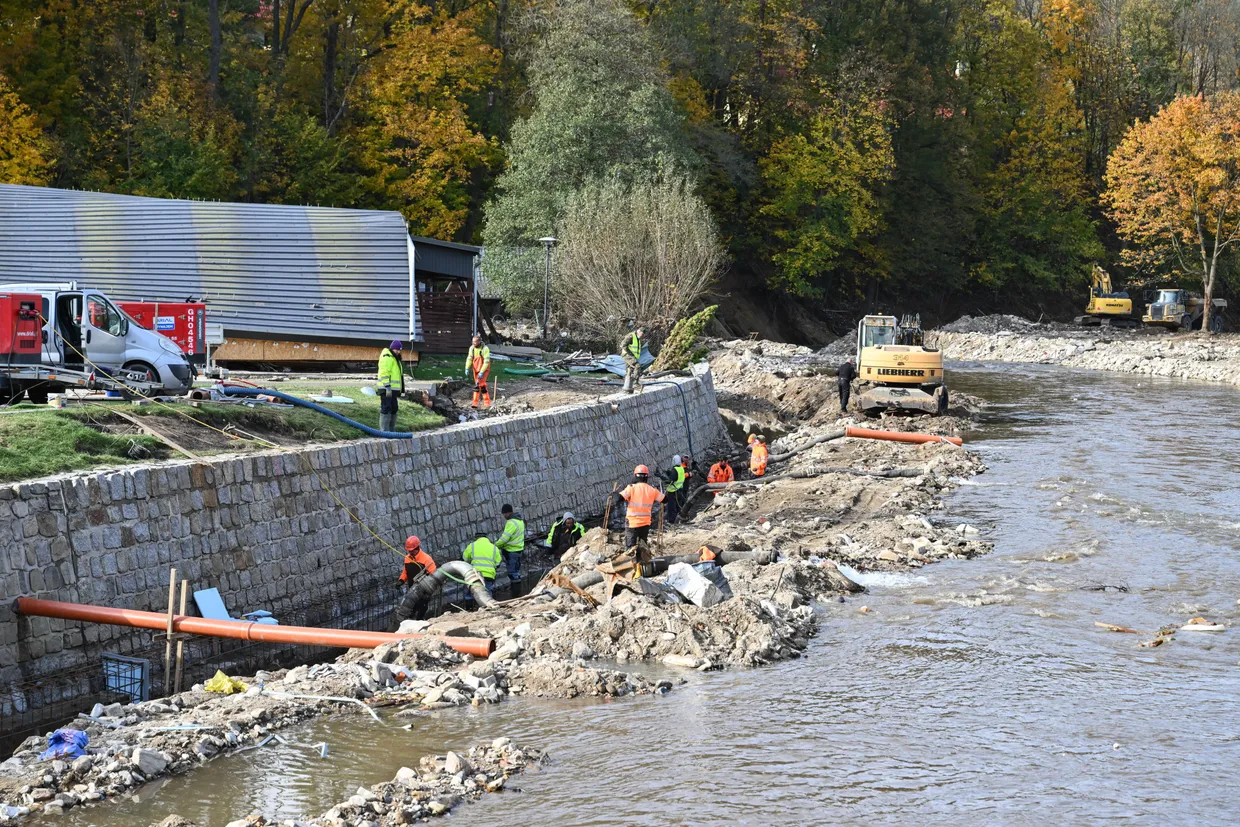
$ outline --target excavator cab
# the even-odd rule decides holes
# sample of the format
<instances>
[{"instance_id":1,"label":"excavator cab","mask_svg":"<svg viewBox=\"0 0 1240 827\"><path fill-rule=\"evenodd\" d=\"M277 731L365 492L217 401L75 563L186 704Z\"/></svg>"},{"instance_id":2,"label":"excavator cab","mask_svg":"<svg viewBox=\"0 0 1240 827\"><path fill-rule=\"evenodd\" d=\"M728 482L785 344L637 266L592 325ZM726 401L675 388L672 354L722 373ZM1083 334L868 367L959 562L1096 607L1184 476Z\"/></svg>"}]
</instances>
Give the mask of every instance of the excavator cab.
<instances>
[{"instance_id":1,"label":"excavator cab","mask_svg":"<svg viewBox=\"0 0 1240 827\"><path fill-rule=\"evenodd\" d=\"M877 414L884 410L907 410L942 415L947 410L949 399L944 377L942 352L924 345L924 335L918 315L907 315L899 321L893 316L867 315L859 322L857 337L857 370L859 380L870 384L858 399L863 412Z\"/></svg>"},{"instance_id":2,"label":"excavator cab","mask_svg":"<svg viewBox=\"0 0 1240 827\"><path fill-rule=\"evenodd\" d=\"M1133 314L1133 302L1128 293L1123 291L1115 291L1109 273L1095 263L1092 270L1089 298L1085 314L1075 318L1076 323L1081 326L1118 325L1136 326L1137 322Z\"/></svg>"}]
</instances>

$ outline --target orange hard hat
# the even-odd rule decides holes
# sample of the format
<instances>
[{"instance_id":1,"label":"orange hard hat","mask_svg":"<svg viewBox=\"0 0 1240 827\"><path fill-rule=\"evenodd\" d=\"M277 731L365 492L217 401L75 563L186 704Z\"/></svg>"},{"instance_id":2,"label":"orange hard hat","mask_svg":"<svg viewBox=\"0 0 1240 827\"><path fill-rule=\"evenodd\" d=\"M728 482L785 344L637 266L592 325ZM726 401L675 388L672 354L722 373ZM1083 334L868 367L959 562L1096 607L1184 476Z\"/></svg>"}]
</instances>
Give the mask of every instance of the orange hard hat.
<instances>
[{"instance_id":1,"label":"orange hard hat","mask_svg":"<svg viewBox=\"0 0 1240 827\"><path fill-rule=\"evenodd\" d=\"M637 465L634 470L634 475L649 475L649 470L646 465Z\"/></svg>"},{"instance_id":2,"label":"orange hard hat","mask_svg":"<svg viewBox=\"0 0 1240 827\"><path fill-rule=\"evenodd\" d=\"M420 539L415 535L413 536L409 536L405 542L405 547L406 551L413 551L420 548Z\"/></svg>"},{"instance_id":3,"label":"orange hard hat","mask_svg":"<svg viewBox=\"0 0 1240 827\"><path fill-rule=\"evenodd\" d=\"M758 440L757 436L751 433L748 437L747 444L752 444Z\"/></svg>"}]
</instances>

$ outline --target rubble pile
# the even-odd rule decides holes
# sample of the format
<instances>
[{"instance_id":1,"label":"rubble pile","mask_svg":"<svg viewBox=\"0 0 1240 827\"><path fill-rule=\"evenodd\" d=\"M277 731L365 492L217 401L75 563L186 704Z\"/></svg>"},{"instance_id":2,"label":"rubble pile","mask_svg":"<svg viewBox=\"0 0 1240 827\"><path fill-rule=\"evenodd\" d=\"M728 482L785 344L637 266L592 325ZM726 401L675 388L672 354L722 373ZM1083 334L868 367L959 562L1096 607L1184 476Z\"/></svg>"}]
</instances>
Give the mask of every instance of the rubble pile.
<instances>
[{"instance_id":1,"label":"rubble pile","mask_svg":"<svg viewBox=\"0 0 1240 827\"><path fill-rule=\"evenodd\" d=\"M308 827L383 827L410 824L435 816L445 815L462 802L505 789L508 779L528 766L542 763L545 755L536 749L517 747L508 737L501 737L488 744L472 747L465 756L454 752L422 758L417 768L402 767L392 781L357 790L348 800L333 807L320 816L302 824Z\"/></svg>"},{"instance_id":2,"label":"rubble pile","mask_svg":"<svg viewBox=\"0 0 1240 827\"><path fill-rule=\"evenodd\" d=\"M1069 367L1144 375L1240 384L1240 334L1169 333L1154 329L1082 328L1058 324L1040 324L1019 320L1020 324L989 321L1016 317L966 317L926 336L928 342L942 349L946 358L956 361L992 361L1060 365Z\"/></svg>"}]
</instances>

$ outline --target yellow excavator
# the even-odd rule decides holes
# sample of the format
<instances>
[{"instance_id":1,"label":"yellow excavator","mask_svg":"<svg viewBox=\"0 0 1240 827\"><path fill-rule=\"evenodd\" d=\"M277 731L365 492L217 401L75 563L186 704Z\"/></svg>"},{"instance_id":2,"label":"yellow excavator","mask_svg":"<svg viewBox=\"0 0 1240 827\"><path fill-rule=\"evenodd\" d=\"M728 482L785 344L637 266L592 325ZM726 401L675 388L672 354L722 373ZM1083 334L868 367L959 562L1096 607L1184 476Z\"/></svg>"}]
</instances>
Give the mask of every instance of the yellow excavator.
<instances>
[{"instance_id":1,"label":"yellow excavator","mask_svg":"<svg viewBox=\"0 0 1240 827\"><path fill-rule=\"evenodd\" d=\"M1075 318L1076 324L1082 326L1122 326L1135 327L1140 325L1139 314L1134 315L1134 304L1128 292L1114 291L1110 274L1096 264L1092 268L1091 283L1089 293L1089 301L1084 315Z\"/></svg>"},{"instance_id":2,"label":"yellow excavator","mask_svg":"<svg viewBox=\"0 0 1240 827\"><path fill-rule=\"evenodd\" d=\"M893 316L867 315L858 323L857 342L857 378L868 385L858 399L860 407L866 414L877 414L884 410L909 410L940 416L947 411L949 400L944 374L942 352L925 346L919 315L906 315L899 321Z\"/></svg>"}]
</instances>

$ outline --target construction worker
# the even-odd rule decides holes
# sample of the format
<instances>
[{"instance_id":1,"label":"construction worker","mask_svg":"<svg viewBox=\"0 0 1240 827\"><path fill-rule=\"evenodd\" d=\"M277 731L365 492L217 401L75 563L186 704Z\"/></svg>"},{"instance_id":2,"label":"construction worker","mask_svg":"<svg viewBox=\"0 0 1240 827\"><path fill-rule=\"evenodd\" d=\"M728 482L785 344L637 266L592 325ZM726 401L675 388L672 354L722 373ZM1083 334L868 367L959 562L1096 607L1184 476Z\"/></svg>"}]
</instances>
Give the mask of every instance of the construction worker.
<instances>
[{"instance_id":1,"label":"construction worker","mask_svg":"<svg viewBox=\"0 0 1240 827\"><path fill-rule=\"evenodd\" d=\"M667 497L665 504L665 518L669 524L674 524L677 520L680 509L683 504L684 489L688 474L687 470L680 455L675 455L673 459L673 466L664 476L667 482L665 489Z\"/></svg>"},{"instance_id":2,"label":"construction worker","mask_svg":"<svg viewBox=\"0 0 1240 827\"><path fill-rule=\"evenodd\" d=\"M415 535L407 538L405 545L406 554L399 582L410 584L416 582L426 575L434 574L437 568L432 558L422 549L419 538Z\"/></svg>"},{"instance_id":3,"label":"construction worker","mask_svg":"<svg viewBox=\"0 0 1240 827\"><path fill-rule=\"evenodd\" d=\"M382 349L378 362L378 370L377 391L380 397L380 431L394 432L396 428L399 395L404 392L404 374L401 360L402 342L394 339L388 348Z\"/></svg>"},{"instance_id":4,"label":"construction worker","mask_svg":"<svg viewBox=\"0 0 1240 827\"><path fill-rule=\"evenodd\" d=\"M856 377L856 370L853 358L849 358L837 368L837 382L841 414L846 413L851 391L851 384Z\"/></svg>"},{"instance_id":5,"label":"construction worker","mask_svg":"<svg viewBox=\"0 0 1240 827\"><path fill-rule=\"evenodd\" d=\"M422 580L436 571L436 565L431 557L421 547L420 540L416 535L408 537L405 543L406 553L400 579L409 586L396 611L395 630L399 628L400 623L408 619L424 620L430 607L430 599L438 590L429 583L422 584Z\"/></svg>"},{"instance_id":6,"label":"construction worker","mask_svg":"<svg viewBox=\"0 0 1240 827\"><path fill-rule=\"evenodd\" d=\"M565 512L562 518L553 524L546 538L546 543L554 555L561 556L572 547L584 536L585 530L584 526L576 522L573 512Z\"/></svg>"},{"instance_id":7,"label":"construction worker","mask_svg":"<svg viewBox=\"0 0 1240 827\"><path fill-rule=\"evenodd\" d=\"M630 550L636 548L639 541L644 542L648 541L654 503L665 501L665 494L647 483L649 471L646 465L637 465L634 470L633 482L622 490L615 493L615 497L626 502L626 516L625 549Z\"/></svg>"},{"instance_id":8,"label":"construction worker","mask_svg":"<svg viewBox=\"0 0 1240 827\"><path fill-rule=\"evenodd\" d=\"M752 476L757 477L764 476L769 457L769 453L764 436L751 434L748 441L751 452L750 469Z\"/></svg>"},{"instance_id":9,"label":"construction worker","mask_svg":"<svg viewBox=\"0 0 1240 827\"><path fill-rule=\"evenodd\" d=\"M707 476L707 483L726 483L734 481L735 477L733 468L725 457L712 466ZM715 496L720 492L716 491Z\"/></svg>"},{"instance_id":10,"label":"construction worker","mask_svg":"<svg viewBox=\"0 0 1240 827\"><path fill-rule=\"evenodd\" d=\"M524 549L526 525L519 515L515 514L513 507L509 504L504 504L501 509L501 513L505 521L503 532L497 540L496 545L505 558L514 598L520 581L521 559Z\"/></svg>"},{"instance_id":11,"label":"construction worker","mask_svg":"<svg viewBox=\"0 0 1240 827\"><path fill-rule=\"evenodd\" d=\"M473 397L471 407L477 410L480 396L483 401L484 407L489 408L492 403L487 383L491 362L491 354L489 348L484 344L480 335L475 334L468 352L466 362L466 373L472 380L474 387Z\"/></svg>"},{"instance_id":12,"label":"construction worker","mask_svg":"<svg viewBox=\"0 0 1240 827\"><path fill-rule=\"evenodd\" d=\"M493 592L495 578L501 555L497 547L480 531L474 540L465 547L462 553L462 558L465 562L470 563L483 579L489 594Z\"/></svg>"},{"instance_id":13,"label":"construction worker","mask_svg":"<svg viewBox=\"0 0 1240 827\"><path fill-rule=\"evenodd\" d=\"M624 391L629 394L633 393L635 387L640 389L641 369L640 361L644 343L644 328L638 327L623 338L620 348L620 354L625 362L626 368Z\"/></svg>"}]
</instances>

